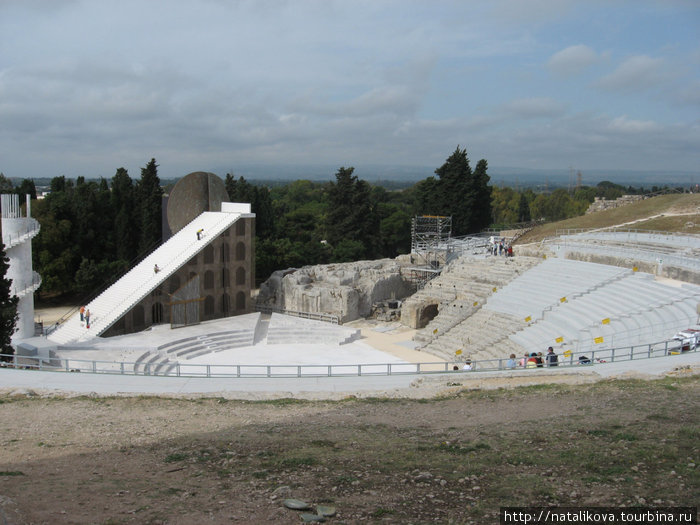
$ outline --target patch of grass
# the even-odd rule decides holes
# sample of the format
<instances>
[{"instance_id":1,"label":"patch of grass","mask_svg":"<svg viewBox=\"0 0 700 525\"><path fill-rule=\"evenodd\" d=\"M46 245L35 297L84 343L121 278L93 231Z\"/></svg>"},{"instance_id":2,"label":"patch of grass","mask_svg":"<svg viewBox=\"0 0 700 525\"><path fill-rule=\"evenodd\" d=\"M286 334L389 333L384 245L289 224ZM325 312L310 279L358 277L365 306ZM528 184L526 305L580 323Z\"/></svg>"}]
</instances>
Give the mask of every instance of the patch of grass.
<instances>
[{"instance_id":1,"label":"patch of grass","mask_svg":"<svg viewBox=\"0 0 700 525\"><path fill-rule=\"evenodd\" d=\"M700 440L700 427L694 426L683 426L678 429L677 434L678 439L682 440L695 441Z\"/></svg>"},{"instance_id":2,"label":"patch of grass","mask_svg":"<svg viewBox=\"0 0 700 525\"><path fill-rule=\"evenodd\" d=\"M257 400L253 401L249 401L249 403L260 405L283 406L308 404L309 400L290 398L279 398L281 399Z\"/></svg>"},{"instance_id":3,"label":"patch of grass","mask_svg":"<svg viewBox=\"0 0 700 525\"><path fill-rule=\"evenodd\" d=\"M606 429L595 429L587 431L588 434L597 437L606 437L611 435L613 431Z\"/></svg>"},{"instance_id":4,"label":"patch of grass","mask_svg":"<svg viewBox=\"0 0 700 525\"><path fill-rule=\"evenodd\" d=\"M312 446L319 447L334 448L336 444L334 441L328 440L314 440L310 443Z\"/></svg>"},{"instance_id":5,"label":"patch of grass","mask_svg":"<svg viewBox=\"0 0 700 525\"><path fill-rule=\"evenodd\" d=\"M443 442L436 447L440 451L447 452L453 454L458 454L465 455L473 452L486 450L490 450L491 446L487 443L479 442L472 444L451 443Z\"/></svg>"},{"instance_id":6,"label":"patch of grass","mask_svg":"<svg viewBox=\"0 0 700 525\"><path fill-rule=\"evenodd\" d=\"M700 214L694 215L672 216L660 217L646 221L640 221L633 226L638 229L649 230L668 231L688 233L700 233ZM688 223L692 223L692 226L686 226Z\"/></svg>"},{"instance_id":7,"label":"patch of grass","mask_svg":"<svg viewBox=\"0 0 700 525\"><path fill-rule=\"evenodd\" d=\"M622 432L614 435L614 439L616 440L629 441L637 441L638 437L635 435L631 433L627 432Z\"/></svg>"},{"instance_id":8,"label":"patch of grass","mask_svg":"<svg viewBox=\"0 0 700 525\"><path fill-rule=\"evenodd\" d=\"M672 420L672 418L665 414L654 413L646 416L647 421L648 420L655 421L668 421Z\"/></svg>"},{"instance_id":9,"label":"patch of grass","mask_svg":"<svg viewBox=\"0 0 700 525\"><path fill-rule=\"evenodd\" d=\"M358 481L358 478L352 476L346 475L340 475L342 476L337 476L335 479L335 483L338 485L350 484L355 481Z\"/></svg>"},{"instance_id":10,"label":"patch of grass","mask_svg":"<svg viewBox=\"0 0 700 525\"><path fill-rule=\"evenodd\" d=\"M317 464L317 460L313 457L308 456L304 457L285 458L279 461L279 466L286 468L295 468L305 466L311 466Z\"/></svg>"},{"instance_id":11,"label":"patch of grass","mask_svg":"<svg viewBox=\"0 0 700 525\"><path fill-rule=\"evenodd\" d=\"M22 476L26 475L22 472L20 471L0 471L0 476Z\"/></svg>"},{"instance_id":12,"label":"patch of grass","mask_svg":"<svg viewBox=\"0 0 700 525\"><path fill-rule=\"evenodd\" d=\"M168 455L164 458L165 463L171 463L178 462L186 460L189 456L187 453L172 453Z\"/></svg>"},{"instance_id":13,"label":"patch of grass","mask_svg":"<svg viewBox=\"0 0 700 525\"><path fill-rule=\"evenodd\" d=\"M618 224L639 220L656 215L666 213L673 208L683 207L696 208L700 203L700 195L694 194L672 194L659 196L621 207L550 223L544 224L535 228L518 239L515 244L523 244L540 241L547 237L554 236L557 229L578 228L600 228L614 226ZM664 231L681 231L689 233L697 233L699 229L693 216L674 217L654 219L638 223L631 227L642 229L652 229ZM692 229L685 228L685 223L690 221L696 224ZM678 224L682 224L680 230Z\"/></svg>"},{"instance_id":14,"label":"patch of grass","mask_svg":"<svg viewBox=\"0 0 700 525\"><path fill-rule=\"evenodd\" d=\"M396 513L396 511L392 509L388 509L380 507L376 509L369 515L374 518L382 518L386 516L392 515Z\"/></svg>"}]
</instances>

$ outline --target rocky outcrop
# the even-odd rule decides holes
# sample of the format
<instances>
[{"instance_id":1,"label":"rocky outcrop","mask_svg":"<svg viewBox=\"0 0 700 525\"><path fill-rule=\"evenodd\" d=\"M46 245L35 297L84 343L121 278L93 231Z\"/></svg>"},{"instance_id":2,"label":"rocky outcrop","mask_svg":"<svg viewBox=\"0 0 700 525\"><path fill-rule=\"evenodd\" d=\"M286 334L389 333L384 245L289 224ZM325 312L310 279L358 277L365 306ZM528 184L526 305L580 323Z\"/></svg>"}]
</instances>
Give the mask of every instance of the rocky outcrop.
<instances>
[{"instance_id":1,"label":"rocky outcrop","mask_svg":"<svg viewBox=\"0 0 700 525\"><path fill-rule=\"evenodd\" d=\"M595 197L594 202L590 204L589 208L586 210L586 214L588 214L628 205L645 199L645 195L624 195L614 200L610 200L600 197Z\"/></svg>"},{"instance_id":2,"label":"rocky outcrop","mask_svg":"<svg viewBox=\"0 0 700 525\"><path fill-rule=\"evenodd\" d=\"M311 266L274 272L270 278L262 284L257 300L258 306L291 311L330 314L337 316L343 323L369 316L374 304L389 299L401 299L411 294L414 290L411 283L401 277L401 262L390 259Z\"/></svg>"}]
</instances>

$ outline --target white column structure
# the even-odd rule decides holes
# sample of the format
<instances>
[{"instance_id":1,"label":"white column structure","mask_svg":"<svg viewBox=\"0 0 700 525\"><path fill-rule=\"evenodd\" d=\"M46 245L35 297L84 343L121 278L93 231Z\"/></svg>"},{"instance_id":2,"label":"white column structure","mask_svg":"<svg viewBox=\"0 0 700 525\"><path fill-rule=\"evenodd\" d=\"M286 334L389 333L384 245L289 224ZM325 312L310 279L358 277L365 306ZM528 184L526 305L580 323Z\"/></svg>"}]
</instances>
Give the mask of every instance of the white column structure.
<instances>
[{"instance_id":1,"label":"white column structure","mask_svg":"<svg viewBox=\"0 0 700 525\"><path fill-rule=\"evenodd\" d=\"M0 208L2 220L2 240L5 246L5 252L9 259L9 267L6 277L12 280L11 293L19 298L18 309L18 320L12 340L14 342L34 336L34 298L33 294L41 284L41 279L38 273L32 271L32 254L31 239L37 235L40 229L39 223L31 217L30 195L26 195L26 217L23 218L18 195L4 194L0 196Z\"/></svg>"}]
</instances>

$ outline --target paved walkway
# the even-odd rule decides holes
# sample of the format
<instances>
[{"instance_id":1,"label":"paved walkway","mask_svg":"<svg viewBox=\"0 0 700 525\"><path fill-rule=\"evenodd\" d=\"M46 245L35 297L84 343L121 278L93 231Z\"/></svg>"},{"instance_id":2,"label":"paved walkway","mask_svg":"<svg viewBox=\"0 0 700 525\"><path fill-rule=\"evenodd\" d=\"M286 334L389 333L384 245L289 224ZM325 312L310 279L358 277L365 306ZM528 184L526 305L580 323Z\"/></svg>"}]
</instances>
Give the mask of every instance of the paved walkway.
<instances>
[{"instance_id":1,"label":"paved walkway","mask_svg":"<svg viewBox=\"0 0 700 525\"><path fill-rule=\"evenodd\" d=\"M475 388L553 382L581 382L613 377L658 376L684 366L700 368L700 352L687 354L630 361L548 369L478 372L467 372L319 377L178 377L121 375L116 373L72 373L0 368L0 391L21 393L30 390L40 393L115 395L218 396L231 398L262 399L291 397L318 399L337 399L349 396L430 397L453 384ZM436 362L441 360L431 354L415 350L412 338L415 331L396 323L387 324L370 321L357 321L344 325L361 329L362 339L343 345L274 345L260 344L202 356L195 361L213 363L272 365L316 363L326 365ZM132 361L139 353L175 338L215 331L257 322L258 313L200 324L187 330L162 327L146 332L119 337L94 340L91 347L69 351L59 350L60 358ZM444 370L444 365L433 368Z\"/></svg>"},{"instance_id":2,"label":"paved walkway","mask_svg":"<svg viewBox=\"0 0 700 525\"><path fill-rule=\"evenodd\" d=\"M351 395L385 395L399 397L425 397L418 392L423 388L450 384L456 381L463 387L469 387L470 382L478 383L488 379L493 386L501 378L504 385L513 385L515 380L526 379L528 384L537 383L560 382L562 376L583 375L592 380L605 378L659 376L683 367L700 368L700 351L681 355L568 368L481 372L461 372L436 374L376 375L371 376L276 378L197 378L54 372L7 369L0 369L0 391L21 393L25 390L33 390L39 393L47 391L51 392L106 395L142 394L153 395L202 395L249 398L281 398L288 397L311 398L339 398Z\"/></svg>"}]
</instances>

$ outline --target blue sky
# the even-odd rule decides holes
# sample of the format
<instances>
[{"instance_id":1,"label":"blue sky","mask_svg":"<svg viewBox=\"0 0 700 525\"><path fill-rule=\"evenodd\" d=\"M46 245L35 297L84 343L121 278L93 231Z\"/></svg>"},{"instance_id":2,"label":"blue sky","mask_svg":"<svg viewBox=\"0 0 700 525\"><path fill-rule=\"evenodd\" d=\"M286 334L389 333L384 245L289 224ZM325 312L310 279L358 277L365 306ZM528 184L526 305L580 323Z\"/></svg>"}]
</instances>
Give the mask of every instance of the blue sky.
<instances>
[{"instance_id":1,"label":"blue sky","mask_svg":"<svg viewBox=\"0 0 700 525\"><path fill-rule=\"evenodd\" d=\"M195 170L220 171L247 165L290 166L416 166L439 167L458 145L466 147L473 164L485 157L490 166L553 170L677 170L700 174L700 2L689 0L490 0L486 1L182 0L0 0L0 169L7 177L110 176L122 165L136 178L151 157L158 159L161 178L178 177Z\"/></svg>"}]
</instances>

